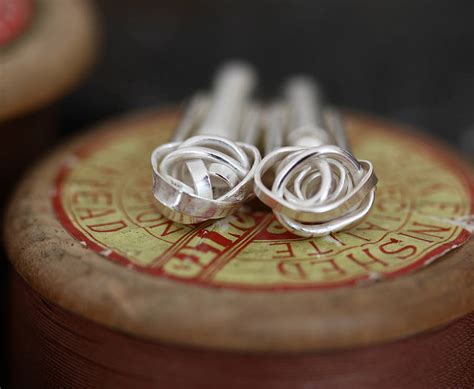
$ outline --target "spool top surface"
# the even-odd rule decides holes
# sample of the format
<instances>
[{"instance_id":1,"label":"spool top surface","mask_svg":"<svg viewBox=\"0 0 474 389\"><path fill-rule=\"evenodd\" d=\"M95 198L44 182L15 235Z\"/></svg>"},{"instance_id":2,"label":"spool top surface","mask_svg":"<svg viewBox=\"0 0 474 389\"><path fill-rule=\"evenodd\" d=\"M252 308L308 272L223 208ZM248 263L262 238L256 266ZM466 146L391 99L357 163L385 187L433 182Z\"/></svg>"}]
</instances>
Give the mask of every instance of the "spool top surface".
<instances>
[{"instance_id":1,"label":"spool top surface","mask_svg":"<svg viewBox=\"0 0 474 389\"><path fill-rule=\"evenodd\" d=\"M38 108L49 103L64 94L77 83L92 63L95 57L98 35L98 24L91 2L87 0L0 0L0 57L1 73L0 122L7 119Z\"/></svg>"},{"instance_id":2,"label":"spool top surface","mask_svg":"<svg viewBox=\"0 0 474 389\"><path fill-rule=\"evenodd\" d=\"M353 114L346 116L349 136L357 158L372 160L380 180L375 206L367 220L356 228L324 238L304 239L289 234L277 223L270 212L255 201L228 219L194 226L185 226L169 222L157 212L151 192L150 152L156 146L167 141L179 118L179 111L170 109L132 115L105 123L59 149L31 171L18 190L7 215L5 227L9 258L20 275L45 298L64 308L112 328L135 336L159 341L212 348L272 352L297 352L345 348L394 340L437 328L474 310L474 243L468 242L472 220L473 182L471 168L443 146L426 137L374 118Z\"/></svg>"}]
</instances>

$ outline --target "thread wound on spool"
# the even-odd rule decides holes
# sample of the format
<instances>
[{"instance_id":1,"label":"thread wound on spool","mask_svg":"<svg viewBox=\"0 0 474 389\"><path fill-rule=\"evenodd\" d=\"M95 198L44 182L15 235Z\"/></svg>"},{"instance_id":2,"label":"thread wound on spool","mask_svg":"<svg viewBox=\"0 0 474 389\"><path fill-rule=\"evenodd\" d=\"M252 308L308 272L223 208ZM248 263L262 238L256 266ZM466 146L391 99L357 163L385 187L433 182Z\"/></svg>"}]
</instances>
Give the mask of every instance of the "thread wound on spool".
<instances>
[{"instance_id":1,"label":"thread wound on spool","mask_svg":"<svg viewBox=\"0 0 474 389\"><path fill-rule=\"evenodd\" d=\"M462 387L472 386L474 382L474 337L470 336L474 329L474 312L441 329L394 343L321 354L254 354L207 350L168 345L138 339L119 332L115 332L84 318L76 316L45 300L16 275L13 278L13 313L12 317L13 373L15 387L67 387L71 388L98 387L106 383L117 388L187 387L200 388L286 388L303 389L309 386L324 384L326 388L337 388L343 383L350 382L352 387L385 387L388 382L397 387L446 386L456 385ZM26 362L28 358L28 374L23 373L22 367ZM431 357L426 359L426 350L431 350Z\"/></svg>"}]
</instances>

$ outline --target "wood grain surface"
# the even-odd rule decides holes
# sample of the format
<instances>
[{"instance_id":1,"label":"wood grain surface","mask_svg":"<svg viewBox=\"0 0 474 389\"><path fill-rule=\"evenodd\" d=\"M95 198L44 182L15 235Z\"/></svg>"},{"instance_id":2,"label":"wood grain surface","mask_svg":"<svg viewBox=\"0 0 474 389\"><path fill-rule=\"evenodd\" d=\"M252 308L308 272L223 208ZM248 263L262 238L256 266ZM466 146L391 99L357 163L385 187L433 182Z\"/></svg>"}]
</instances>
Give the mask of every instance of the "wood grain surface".
<instances>
[{"instance_id":1,"label":"wood grain surface","mask_svg":"<svg viewBox=\"0 0 474 389\"><path fill-rule=\"evenodd\" d=\"M341 349L396 340L436 329L464 316L474 310L474 244L472 240L423 269L401 277L364 286L348 287L316 291L269 292L230 290L197 286L142 274L102 259L98 254L84 247L65 230L53 212L51 197L58 166L72 150L100 136L118 136L129 131L144 120L153 120L164 115L178 116L175 110L158 112L154 111L129 116L103 124L58 149L30 171L16 193L5 222L5 235L10 262L25 281L44 298L65 309L102 325L133 336L162 342L215 349L290 353ZM352 116L348 119L363 122L376 120L362 116ZM389 126L384 121L376 121L380 127Z\"/></svg>"}]
</instances>

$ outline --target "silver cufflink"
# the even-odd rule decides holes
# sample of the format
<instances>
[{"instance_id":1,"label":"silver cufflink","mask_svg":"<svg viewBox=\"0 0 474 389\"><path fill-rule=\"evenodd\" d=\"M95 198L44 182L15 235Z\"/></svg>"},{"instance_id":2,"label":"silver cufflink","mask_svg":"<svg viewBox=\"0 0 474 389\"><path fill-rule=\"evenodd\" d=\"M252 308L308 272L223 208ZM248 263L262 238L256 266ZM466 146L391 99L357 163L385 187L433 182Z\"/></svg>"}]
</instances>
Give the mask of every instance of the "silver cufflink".
<instances>
[{"instance_id":1,"label":"silver cufflink","mask_svg":"<svg viewBox=\"0 0 474 389\"><path fill-rule=\"evenodd\" d=\"M255 84L255 74L250 66L239 63L230 63L218 71L211 96L199 95L194 97L176 130L173 141L158 147L152 153L151 160L154 181L153 192L160 212L168 218L179 223L190 224L225 217L237 210L243 203L253 196L253 177L261 157L257 147L253 145L257 127L259 122L259 108L249 100Z\"/></svg>"}]
</instances>

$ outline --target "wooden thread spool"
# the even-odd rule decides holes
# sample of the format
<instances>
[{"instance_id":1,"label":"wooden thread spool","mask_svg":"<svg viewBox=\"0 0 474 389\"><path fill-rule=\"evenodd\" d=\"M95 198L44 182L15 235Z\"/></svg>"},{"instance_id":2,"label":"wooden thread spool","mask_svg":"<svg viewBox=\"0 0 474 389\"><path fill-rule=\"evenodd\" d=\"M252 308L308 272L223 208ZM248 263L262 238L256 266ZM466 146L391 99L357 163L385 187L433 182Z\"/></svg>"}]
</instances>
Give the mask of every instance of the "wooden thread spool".
<instances>
[{"instance_id":1,"label":"wooden thread spool","mask_svg":"<svg viewBox=\"0 0 474 389\"><path fill-rule=\"evenodd\" d=\"M53 142L56 134L56 117L53 103L63 96L81 80L95 59L98 39L98 29L96 17L90 0L0 0L0 51L1 73L0 110L0 126L3 136L0 148L0 163L8 168L2 170L2 189L0 193L0 201L25 167Z\"/></svg>"},{"instance_id":2,"label":"wooden thread spool","mask_svg":"<svg viewBox=\"0 0 474 389\"><path fill-rule=\"evenodd\" d=\"M353 114L347 115L348 133L356 155L373 161L380 179L376 203L367 220L355 229L324 238L304 239L290 235L256 202L227 220L188 226L171 223L156 212L151 192L149 153L158 144L168 141L180 113L174 109L137 114L111 121L57 150L26 176L10 206L5 225L8 254L17 274L12 281L11 349L13 354L13 383L18 386L109 387L283 388L350 387L471 387L474 383L474 338L468 334L474 330L474 243L469 241L474 188L470 166L431 139L380 120Z\"/></svg>"},{"instance_id":3,"label":"wooden thread spool","mask_svg":"<svg viewBox=\"0 0 474 389\"><path fill-rule=\"evenodd\" d=\"M53 144L58 134L56 102L76 85L84 76L91 66L96 56L98 37L98 22L90 0L0 0L0 130L2 137L0 144L0 164L2 168L0 175L0 216L3 216L3 204L26 167L39 157L45 150ZM0 316L5 318L6 270L5 261L0 266ZM0 334L0 343L4 344L7 340L1 325ZM2 361L0 368L0 385L3 384L4 369ZM3 346L0 351L0 359L5 361Z\"/></svg>"}]
</instances>

